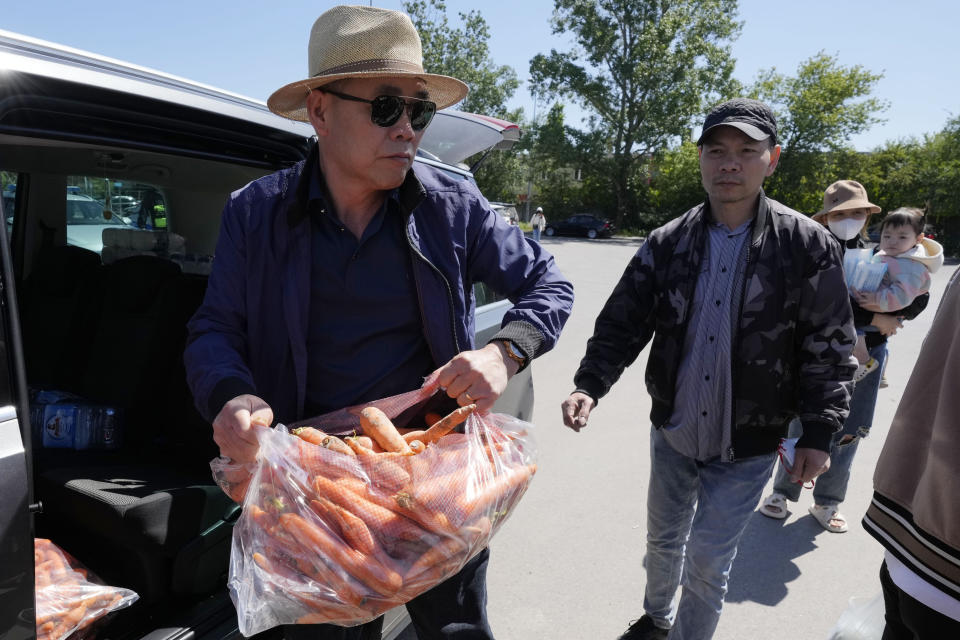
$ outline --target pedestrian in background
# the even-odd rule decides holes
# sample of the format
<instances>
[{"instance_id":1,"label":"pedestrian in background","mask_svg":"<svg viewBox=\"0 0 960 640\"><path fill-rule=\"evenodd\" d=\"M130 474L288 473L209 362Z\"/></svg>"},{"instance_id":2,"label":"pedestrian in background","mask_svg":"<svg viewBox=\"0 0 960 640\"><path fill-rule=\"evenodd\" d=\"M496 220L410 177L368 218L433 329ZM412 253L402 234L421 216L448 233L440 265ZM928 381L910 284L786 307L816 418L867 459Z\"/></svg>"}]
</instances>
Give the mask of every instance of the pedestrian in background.
<instances>
[{"instance_id":1,"label":"pedestrian in background","mask_svg":"<svg viewBox=\"0 0 960 640\"><path fill-rule=\"evenodd\" d=\"M541 234L545 227L546 223L542 207L538 206L530 221L532 227L533 239L538 242L540 241Z\"/></svg>"},{"instance_id":2,"label":"pedestrian in background","mask_svg":"<svg viewBox=\"0 0 960 640\"><path fill-rule=\"evenodd\" d=\"M650 439L651 465L648 498L645 613L621 636L621 640L709 640L717 626L737 545L772 470L778 446L792 417L799 416L804 434L797 444L794 470L805 483L827 470L831 437L845 419L856 361L851 356L855 335L842 267L842 249L823 226L763 195L762 182L775 171L780 153L775 117L767 105L754 100L735 99L716 106L707 117L697 146L706 201L651 233L631 261L600 314L574 381L576 389L561 405L565 424L579 432L597 404L652 338L645 380L652 402ZM684 587L676 609L673 604L679 585Z\"/></svg>"},{"instance_id":3,"label":"pedestrian in background","mask_svg":"<svg viewBox=\"0 0 960 640\"><path fill-rule=\"evenodd\" d=\"M848 522L839 507L845 498L853 461L861 439L868 436L872 425L882 372L888 355L887 339L902 328L902 319L914 319L927 305L929 294L924 293L916 297L905 308L890 312L873 311L863 308L847 289L841 295L851 298L855 327L866 330L864 338L869 357L875 359L878 365L855 383L848 416L841 430L834 435L830 447L830 466L813 487L813 503L807 510L826 531L841 533L848 531ZM864 230L871 216L881 211L880 207L870 202L865 188L857 181L841 180L830 185L825 191L822 210L813 215L813 220L825 226L837 241L847 249L864 248ZM773 493L763 500L759 512L773 519L785 519L788 514L787 501L798 502L802 487L795 476L780 463L775 475ZM801 426L792 423L788 434L791 438L801 435Z\"/></svg>"},{"instance_id":4,"label":"pedestrian in background","mask_svg":"<svg viewBox=\"0 0 960 640\"><path fill-rule=\"evenodd\" d=\"M886 626L882 640L940 640L960 637L960 469L960 398L957 381L960 376L960 269L951 278L929 332L926 337L888 433L874 473L874 494L862 526L885 547L885 559L879 571L884 596Z\"/></svg>"}]
</instances>

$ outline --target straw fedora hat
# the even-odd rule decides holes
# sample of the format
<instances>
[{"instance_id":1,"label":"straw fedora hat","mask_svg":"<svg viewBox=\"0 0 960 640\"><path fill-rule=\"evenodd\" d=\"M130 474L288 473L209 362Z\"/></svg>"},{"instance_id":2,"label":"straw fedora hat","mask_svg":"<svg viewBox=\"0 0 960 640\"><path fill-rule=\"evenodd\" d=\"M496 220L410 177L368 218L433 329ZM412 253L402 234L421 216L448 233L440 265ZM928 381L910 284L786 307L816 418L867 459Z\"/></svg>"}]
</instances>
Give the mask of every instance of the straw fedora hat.
<instances>
[{"instance_id":1,"label":"straw fedora hat","mask_svg":"<svg viewBox=\"0 0 960 640\"><path fill-rule=\"evenodd\" d=\"M864 187L858 182L851 180L840 180L830 185L824 193L823 208L812 216L813 220L824 223L828 214L832 212L856 209L867 209L870 214L879 213L882 209L869 201Z\"/></svg>"},{"instance_id":2,"label":"straw fedora hat","mask_svg":"<svg viewBox=\"0 0 960 640\"><path fill-rule=\"evenodd\" d=\"M308 48L308 60L309 78L285 85L273 93L267 101L269 109L274 113L293 120L308 121L305 104L306 98L311 90L337 80L348 78L369 78L416 77L424 82L430 98L441 109L455 104L464 98L468 91L467 85L453 77L424 73L421 40L409 16L401 12L374 7L341 5L328 10L317 19L312 28Z\"/></svg>"}]
</instances>

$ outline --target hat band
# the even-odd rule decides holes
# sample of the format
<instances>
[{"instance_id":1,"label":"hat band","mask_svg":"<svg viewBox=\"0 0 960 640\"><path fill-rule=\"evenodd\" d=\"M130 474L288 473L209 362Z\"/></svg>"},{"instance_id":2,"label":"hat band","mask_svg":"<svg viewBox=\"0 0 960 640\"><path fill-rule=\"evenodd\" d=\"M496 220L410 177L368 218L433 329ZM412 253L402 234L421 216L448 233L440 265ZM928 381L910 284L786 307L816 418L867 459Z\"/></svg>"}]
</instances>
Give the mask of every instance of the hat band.
<instances>
[{"instance_id":1,"label":"hat band","mask_svg":"<svg viewBox=\"0 0 960 640\"><path fill-rule=\"evenodd\" d=\"M318 77L348 73L385 72L391 72L395 71L405 73L420 74L424 73L423 67L420 65L401 60L389 59L375 59L371 60L364 60L341 65L324 70L313 75L314 78Z\"/></svg>"}]
</instances>

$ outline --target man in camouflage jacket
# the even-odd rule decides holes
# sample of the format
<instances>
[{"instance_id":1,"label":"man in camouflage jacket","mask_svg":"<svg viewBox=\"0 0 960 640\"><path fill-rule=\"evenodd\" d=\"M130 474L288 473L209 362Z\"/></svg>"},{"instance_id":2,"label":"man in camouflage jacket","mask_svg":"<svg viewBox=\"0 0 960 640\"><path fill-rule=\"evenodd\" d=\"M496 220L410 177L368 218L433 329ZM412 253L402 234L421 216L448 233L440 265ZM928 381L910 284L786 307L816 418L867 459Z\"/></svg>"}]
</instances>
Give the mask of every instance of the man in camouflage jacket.
<instances>
[{"instance_id":1,"label":"man in camouflage jacket","mask_svg":"<svg viewBox=\"0 0 960 640\"><path fill-rule=\"evenodd\" d=\"M702 178L709 199L651 233L631 261L600 314L574 381L576 389L563 404L564 422L577 431L584 427L591 410L652 338L645 383L652 399L651 474L648 503L647 583L643 616L623 635L623 639L710 638L714 632L726 590L726 579L741 535L770 475L780 442L791 420L798 416L803 426L792 470L795 481L807 482L827 469L831 437L846 417L855 363L851 356L855 335L842 268L842 248L821 225L763 195L762 181L774 171L779 156L774 115L765 104L740 98L719 105L708 116L698 143ZM677 609L671 604L682 577L683 592Z\"/></svg>"}]
</instances>

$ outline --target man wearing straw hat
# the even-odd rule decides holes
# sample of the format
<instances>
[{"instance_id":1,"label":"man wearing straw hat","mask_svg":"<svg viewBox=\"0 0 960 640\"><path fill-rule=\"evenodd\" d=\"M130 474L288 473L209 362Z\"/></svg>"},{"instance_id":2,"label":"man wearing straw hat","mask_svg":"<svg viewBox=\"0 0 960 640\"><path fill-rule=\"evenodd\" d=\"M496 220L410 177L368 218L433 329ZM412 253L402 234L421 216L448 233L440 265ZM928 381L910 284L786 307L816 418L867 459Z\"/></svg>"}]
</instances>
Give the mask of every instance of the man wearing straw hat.
<instances>
[{"instance_id":1,"label":"man wearing straw hat","mask_svg":"<svg viewBox=\"0 0 960 640\"><path fill-rule=\"evenodd\" d=\"M308 52L310 77L281 87L268 100L269 109L282 116L312 124L318 140L306 162L262 178L233 193L224 210L215 261L204 303L191 321L189 343L185 355L189 382L199 410L210 420L222 455L239 462L254 461L258 447L254 426L296 420L426 386L444 390L452 403L489 409L518 370L554 346L572 307L573 291L549 254L499 217L471 181L457 181L432 168L414 164L417 147L436 110L458 103L468 90L458 79L423 72L420 38L408 16L399 12L364 6L337 6L320 16L312 28ZM483 550L456 575L406 604L420 638L493 638L485 613L487 550ZM501 330L483 347L474 346L473 282L483 282L515 302L504 317ZM287 636L318 638L380 638L380 620L350 629L317 625L287 629Z\"/></svg>"}]
</instances>

